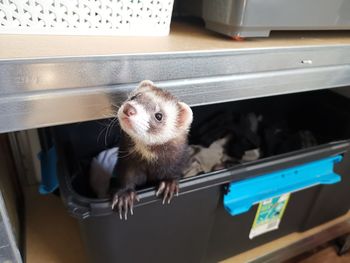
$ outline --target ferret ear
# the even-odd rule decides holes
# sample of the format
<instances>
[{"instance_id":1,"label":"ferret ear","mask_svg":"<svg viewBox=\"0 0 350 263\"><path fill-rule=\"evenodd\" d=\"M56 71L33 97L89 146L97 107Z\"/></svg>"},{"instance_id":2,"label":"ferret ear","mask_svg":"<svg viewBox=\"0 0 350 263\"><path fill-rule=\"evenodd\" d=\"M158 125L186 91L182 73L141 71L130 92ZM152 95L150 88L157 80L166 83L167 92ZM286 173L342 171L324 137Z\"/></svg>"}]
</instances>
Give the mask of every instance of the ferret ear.
<instances>
[{"instance_id":1,"label":"ferret ear","mask_svg":"<svg viewBox=\"0 0 350 263\"><path fill-rule=\"evenodd\" d=\"M152 81L148 80L145 80L141 81L137 89L137 90L142 89L149 87L154 87L154 83Z\"/></svg>"},{"instance_id":2,"label":"ferret ear","mask_svg":"<svg viewBox=\"0 0 350 263\"><path fill-rule=\"evenodd\" d=\"M179 107L180 109L178 118L178 122L180 127L186 130L188 130L193 120L193 113L191 109L187 104L182 102L178 102Z\"/></svg>"}]
</instances>

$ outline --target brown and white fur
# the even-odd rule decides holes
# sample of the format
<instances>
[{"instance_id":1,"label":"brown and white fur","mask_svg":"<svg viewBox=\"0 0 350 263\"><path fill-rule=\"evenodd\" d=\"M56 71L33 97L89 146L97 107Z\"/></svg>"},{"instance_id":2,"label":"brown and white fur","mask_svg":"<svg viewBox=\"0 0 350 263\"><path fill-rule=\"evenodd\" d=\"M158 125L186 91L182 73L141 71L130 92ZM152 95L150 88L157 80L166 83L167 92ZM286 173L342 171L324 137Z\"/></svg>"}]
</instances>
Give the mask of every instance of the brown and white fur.
<instances>
[{"instance_id":1,"label":"brown and white fur","mask_svg":"<svg viewBox=\"0 0 350 263\"><path fill-rule=\"evenodd\" d=\"M148 183L158 184L157 196L163 194L163 202L170 202L174 195L179 194L178 181L181 177L187 158L187 135L193 118L192 111L188 105L180 101L170 93L157 87L150 81L143 81L136 90L131 93L127 101L125 101L118 111L118 117L120 125L123 131L120 146L119 158L114 171L116 175L111 183L111 189L113 197L112 204L112 209L117 208L121 219L123 213L126 220L128 209L132 215L134 200L138 200L135 190L136 186Z\"/></svg>"}]
</instances>

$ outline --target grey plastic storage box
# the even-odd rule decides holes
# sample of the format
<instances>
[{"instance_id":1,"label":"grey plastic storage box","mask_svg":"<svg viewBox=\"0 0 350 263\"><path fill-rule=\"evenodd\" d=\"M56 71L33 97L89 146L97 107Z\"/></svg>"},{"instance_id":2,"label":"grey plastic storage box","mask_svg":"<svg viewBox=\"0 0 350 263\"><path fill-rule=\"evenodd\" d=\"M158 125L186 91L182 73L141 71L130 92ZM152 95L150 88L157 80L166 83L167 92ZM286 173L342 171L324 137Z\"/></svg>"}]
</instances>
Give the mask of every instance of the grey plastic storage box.
<instances>
[{"instance_id":1,"label":"grey plastic storage box","mask_svg":"<svg viewBox=\"0 0 350 263\"><path fill-rule=\"evenodd\" d=\"M79 219L82 236L91 262L111 263L115 262L174 263L182 262L186 263L215 262L296 231L302 231L337 217L347 212L350 206L350 184L349 155L350 141L342 140L350 138L350 113L349 100L328 92L313 92L203 106L193 108L194 114L194 131L199 123L211 116L224 111L244 113L255 112L281 120L286 120L290 126L298 130L309 129L315 134L320 145L260 159L256 161L235 165L227 169L180 180L180 195L169 205L162 205L161 199L155 197L155 188L149 186L139 190L140 202L135 206L134 215L129 217L127 221L120 220L118 214L111 210L110 199L96 199L89 188L87 175L91 158L104 149L118 144L119 127L112 127L105 140L98 140L100 132L105 127L101 121L95 121L58 126L52 129L58 156L58 175L61 196L69 212ZM232 217L223 204L229 185L261 178L264 175L310 164L328 158L343 158L343 161L334 163L337 180L327 184L316 185L312 182L306 187L300 185L291 195L278 229L250 239L249 232L253 224L257 209L256 203L248 211ZM191 136L190 141L194 142L195 138ZM267 192L275 189L266 188ZM292 173L291 178L297 178Z\"/></svg>"},{"instance_id":2,"label":"grey plastic storage box","mask_svg":"<svg viewBox=\"0 0 350 263\"><path fill-rule=\"evenodd\" d=\"M271 30L337 30L350 29L350 1L346 0L262 0L204 0L200 5L196 0L198 8L202 9L202 17L205 21L206 27L211 30L230 36L237 37L268 37ZM192 1L185 1L183 4L191 5ZM188 8L185 10L194 10Z\"/></svg>"}]
</instances>

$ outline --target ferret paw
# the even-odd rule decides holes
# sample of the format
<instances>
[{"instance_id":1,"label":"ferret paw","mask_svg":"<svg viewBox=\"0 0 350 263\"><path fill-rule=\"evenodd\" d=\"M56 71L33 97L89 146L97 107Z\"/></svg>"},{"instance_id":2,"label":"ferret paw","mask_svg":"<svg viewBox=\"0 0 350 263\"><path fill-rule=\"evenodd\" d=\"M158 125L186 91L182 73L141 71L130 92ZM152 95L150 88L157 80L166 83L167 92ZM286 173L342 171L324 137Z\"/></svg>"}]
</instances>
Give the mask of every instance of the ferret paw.
<instances>
[{"instance_id":1,"label":"ferret paw","mask_svg":"<svg viewBox=\"0 0 350 263\"><path fill-rule=\"evenodd\" d=\"M174 195L178 196L179 190L179 185L177 180L172 180L170 181L162 181L160 184L158 189L156 193L156 196L158 196L161 194L163 194L163 199L162 203L165 204L166 201L169 204L174 196Z\"/></svg>"},{"instance_id":2,"label":"ferret paw","mask_svg":"<svg viewBox=\"0 0 350 263\"><path fill-rule=\"evenodd\" d=\"M136 193L137 192L132 191L128 191L126 192L118 193L114 194L112 201L112 210L118 209L116 210L119 212L119 216L122 221L123 218L123 214L126 221L127 219L128 210L130 210L130 214L133 215L133 208L135 200L139 202L139 198Z\"/></svg>"}]
</instances>

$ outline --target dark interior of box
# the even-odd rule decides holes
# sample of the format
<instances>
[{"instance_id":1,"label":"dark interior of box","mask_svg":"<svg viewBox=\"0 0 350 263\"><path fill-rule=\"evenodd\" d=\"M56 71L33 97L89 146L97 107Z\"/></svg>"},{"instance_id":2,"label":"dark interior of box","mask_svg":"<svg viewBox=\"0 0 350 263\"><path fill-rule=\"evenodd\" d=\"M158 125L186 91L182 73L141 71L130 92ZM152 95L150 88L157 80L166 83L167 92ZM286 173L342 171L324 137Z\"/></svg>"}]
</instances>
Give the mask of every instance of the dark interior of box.
<instances>
[{"instance_id":1,"label":"dark interior of box","mask_svg":"<svg viewBox=\"0 0 350 263\"><path fill-rule=\"evenodd\" d=\"M197 144L201 142L200 136L211 133L202 129L203 123L207 123L219 116L232 116L233 125L231 127L235 128L235 122L240 120L245 114L253 113L257 116L263 116L257 134L263 133L266 127L277 126L289 130L279 139L283 142L289 139L287 135L302 130L309 130L316 139L318 145L333 141L346 139L350 138L350 127L348 99L329 91L317 91L255 99L193 107L194 118L189 139L190 144ZM72 181L76 192L86 197L95 197L90 189L88 181L88 172L91 159L101 151L118 145L120 129L116 120L110 119L58 126L55 128L56 140L64 150L69 172L73 176ZM271 154L264 144L271 143L261 140L259 147L261 148L263 158L284 153L285 149L279 149L280 152ZM291 152L299 149L301 145L294 144L292 140L289 145L294 146L287 151ZM224 122L222 129L231 126ZM215 135L220 137L220 133Z\"/></svg>"}]
</instances>

